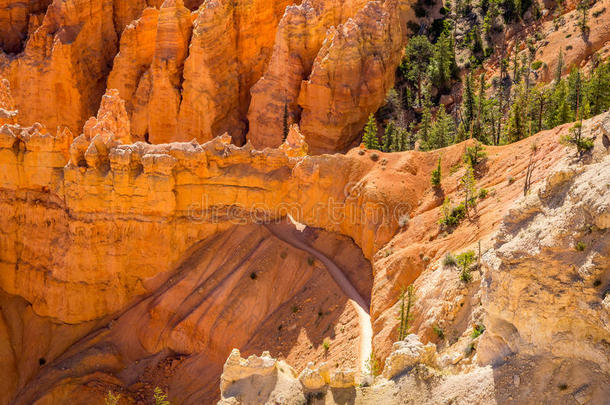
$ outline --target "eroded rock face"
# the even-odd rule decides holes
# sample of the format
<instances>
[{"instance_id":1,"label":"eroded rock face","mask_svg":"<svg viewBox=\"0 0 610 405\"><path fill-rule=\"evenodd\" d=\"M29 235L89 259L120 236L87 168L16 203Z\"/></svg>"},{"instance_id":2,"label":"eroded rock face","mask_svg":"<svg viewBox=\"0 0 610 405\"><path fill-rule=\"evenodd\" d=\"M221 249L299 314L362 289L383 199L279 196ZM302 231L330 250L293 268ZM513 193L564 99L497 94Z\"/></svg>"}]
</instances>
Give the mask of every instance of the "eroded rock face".
<instances>
[{"instance_id":1,"label":"eroded rock face","mask_svg":"<svg viewBox=\"0 0 610 405\"><path fill-rule=\"evenodd\" d=\"M46 10L52 0L29 0L25 1L9 0L2 0L0 3L0 51L14 54L20 52L29 32L33 31L39 25Z\"/></svg>"},{"instance_id":2,"label":"eroded rock face","mask_svg":"<svg viewBox=\"0 0 610 405\"><path fill-rule=\"evenodd\" d=\"M107 74L116 50L117 37L113 19L113 5L111 0L98 1L82 0L59 1L55 0L49 5L41 25L30 32L23 52L14 59L3 58L0 53L0 74L10 81L17 108L20 112L20 122L26 126L38 122L55 131L58 126L67 126L74 132L79 132L85 120L97 111L100 99L105 90L104 78Z\"/></svg>"},{"instance_id":3,"label":"eroded rock face","mask_svg":"<svg viewBox=\"0 0 610 405\"><path fill-rule=\"evenodd\" d=\"M606 374L610 373L610 362L607 339L610 334L608 322L607 290L610 280L610 243L607 236L610 214L610 201L607 196L610 182L610 156L606 156L598 163L586 166L567 166L555 172L537 194L532 194L509 212L497 237L494 249L484 257L487 264L483 301L486 308L489 327L479 350L479 359L485 363L501 362L504 356L513 354L549 356L556 359L578 359Z\"/></svg>"},{"instance_id":4,"label":"eroded rock face","mask_svg":"<svg viewBox=\"0 0 610 405\"><path fill-rule=\"evenodd\" d=\"M381 104L389 88L393 85L395 68L400 61L404 35L399 9L399 1L388 0L384 3L370 2L352 19L330 31L314 62L310 77L303 82L298 102L302 110L300 126L313 153L321 153L347 149L356 139L361 132L370 111L376 110Z\"/></svg>"},{"instance_id":5,"label":"eroded rock face","mask_svg":"<svg viewBox=\"0 0 610 405\"><path fill-rule=\"evenodd\" d=\"M197 140L203 143L227 132L238 146L249 140L256 148L277 147L282 143L284 128L276 124L286 119L286 128L295 123L300 124L313 153L342 151L360 135L364 117L379 107L393 79L405 39L407 1L389 0L384 2L311 0L293 6L289 0L274 2L258 0L215 0L206 2L175 0L107 0L90 4L89 0L10 2L3 10L7 22L0 34L6 52L15 52L23 46L24 52L13 58L0 52L0 74L10 80L24 126L39 122L54 132L58 126L66 126L76 134L88 118L95 115L105 89L116 89L125 101L134 139L154 143ZM353 88L351 94L344 93L347 85Z\"/></svg>"},{"instance_id":6,"label":"eroded rock face","mask_svg":"<svg viewBox=\"0 0 610 405\"><path fill-rule=\"evenodd\" d=\"M394 343L392 353L386 358L385 365L383 372L384 377L390 379L418 364L424 364L433 367L437 367L436 350L436 346L431 343L423 345L416 334L410 334L402 341Z\"/></svg>"}]
</instances>

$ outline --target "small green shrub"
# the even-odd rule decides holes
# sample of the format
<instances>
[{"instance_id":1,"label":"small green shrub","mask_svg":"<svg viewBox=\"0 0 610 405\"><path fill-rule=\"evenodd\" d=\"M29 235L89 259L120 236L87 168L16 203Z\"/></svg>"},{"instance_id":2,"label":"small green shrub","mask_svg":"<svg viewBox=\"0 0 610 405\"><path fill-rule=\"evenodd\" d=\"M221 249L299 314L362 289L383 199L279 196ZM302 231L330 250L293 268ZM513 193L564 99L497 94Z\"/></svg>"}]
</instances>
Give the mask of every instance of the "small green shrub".
<instances>
[{"instance_id":1,"label":"small green shrub","mask_svg":"<svg viewBox=\"0 0 610 405\"><path fill-rule=\"evenodd\" d=\"M118 405L121 395L119 394L115 394L111 391L109 391L105 399L105 405Z\"/></svg>"},{"instance_id":2,"label":"small green shrub","mask_svg":"<svg viewBox=\"0 0 610 405\"><path fill-rule=\"evenodd\" d=\"M586 245L584 242L580 241L576 243L575 249L580 252L581 252L585 250L587 246Z\"/></svg>"},{"instance_id":3,"label":"small green shrub","mask_svg":"<svg viewBox=\"0 0 610 405\"><path fill-rule=\"evenodd\" d=\"M474 262L476 257L474 251L466 251L457 256L456 259L458 265L461 270L460 275L460 280L464 282L464 283L468 283L472 280L472 276L470 268Z\"/></svg>"},{"instance_id":4,"label":"small green shrub","mask_svg":"<svg viewBox=\"0 0 610 405\"><path fill-rule=\"evenodd\" d=\"M375 162L379 160L379 154L378 154L374 152L372 154L371 152L370 159Z\"/></svg>"},{"instance_id":5,"label":"small green shrub","mask_svg":"<svg viewBox=\"0 0 610 405\"><path fill-rule=\"evenodd\" d=\"M153 394L155 402L155 405L170 405L170 403L167 399L167 395L161 388L157 387L154 390L154 394Z\"/></svg>"},{"instance_id":6,"label":"small green shrub","mask_svg":"<svg viewBox=\"0 0 610 405\"><path fill-rule=\"evenodd\" d=\"M473 146L467 148L463 159L465 163L469 163L473 168L479 163L485 159L487 155L484 148L480 142L475 139Z\"/></svg>"},{"instance_id":7,"label":"small green shrub","mask_svg":"<svg viewBox=\"0 0 610 405\"><path fill-rule=\"evenodd\" d=\"M489 191L486 189L480 189L479 192L478 198L482 200L483 199L485 199L488 195Z\"/></svg>"},{"instance_id":8,"label":"small green shrub","mask_svg":"<svg viewBox=\"0 0 610 405\"><path fill-rule=\"evenodd\" d=\"M531 67L533 70L537 70L541 68L539 67L542 67L543 63L542 61L536 61L532 63Z\"/></svg>"},{"instance_id":9,"label":"small green shrub","mask_svg":"<svg viewBox=\"0 0 610 405\"><path fill-rule=\"evenodd\" d=\"M443 261L443 265L448 267L451 266L456 266L457 264L457 262L455 256L450 253L452 252L448 252L444 257Z\"/></svg>"},{"instance_id":10,"label":"small green shrub","mask_svg":"<svg viewBox=\"0 0 610 405\"><path fill-rule=\"evenodd\" d=\"M558 387L559 390L563 391L567 390L568 386L567 384L559 384Z\"/></svg>"},{"instance_id":11,"label":"small green shrub","mask_svg":"<svg viewBox=\"0 0 610 405\"><path fill-rule=\"evenodd\" d=\"M514 183L515 180L513 176L510 175L507 177L507 181L509 185L513 183Z\"/></svg>"},{"instance_id":12,"label":"small green shrub","mask_svg":"<svg viewBox=\"0 0 610 405\"><path fill-rule=\"evenodd\" d=\"M565 145L571 145L576 146L579 158L582 158L583 155L594 147L594 138L589 138L583 137L582 132L582 124L578 122L569 130L570 134L561 137L560 142Z\"/></svg>"},{"instance_id":13,"label":"small green shrub","mask_svg":"<svg viewBox=\"0 0 610 405\"><path fill-rule=\"evenodd\" d=\"M257 278L257 274L254 272L253 271L250 275L250 277L252 280L256 280Z\"/></svg>"},{"instance_id":14,"label":"small green shrub","mask_svg":"<svg viewBox=\"0 0 610 405\"><path fill-rule=\"evenodd\" d=\"M459 277L462 282L467 283L471 282L473 277L472 278L472 274L469 269L463 269L460 273L460 277Z\"/></svg>"},{"instance_id":15,"label":"small green shrub","mask_svg":"<svg viewBox=\"0 0 610 405\"><path fill-rule=\"evenodd\" d=\"M374 378L375 377L379 376L381 373L381 369L378 362L374 352L373 350L366 362L365 368L368 375Z\"/></svg>"},{"instance_id":16,"label":"small green shrub","mask_svg":"<svg viewBox=\"0 0 610 405\"><path fill-rule=\"evenodd\" d=\"M485 330L485 326L482 324L476 324L474 328L472 333L471 334L471 338L474 339L475 339L482 335Z\"/></svg>"},{"instance_id":17,"label":"small green shrub","mask_svg":"<svg viewBox=\"0 0 610 405\"><path fill-rule=\"evenodd\" d=\"M599 287L602 283L603 282L599 279L596 279L593 284L594 287Z\"/></svg>"},{"instance_id":18,"label":"small green shrub","mask_svg":"<svg viewBox=\"0 0 610 405\"><path fill-rule=\"evenodd\" d=\"M287 252L286 251L282 251L280 255L280 256L282 259L286 259L287 255Z\"/></svg>"},{"instance_id":19,"label":"small green shrub","mask_svg":"<svg viewBox=\"0 0 610 405\"><path fill-rule=\"evenodd\" d=\"M297 313L299 311L299 307L297 305L293 305L291 308L292 313Z\"/></svg>"},{"instance_id":20,"label":"small green shrub","mask_svg":"<svg viewBox=\"0 0 610 405\"><path fill-rule=\"evenodd\" d=\"M433 328L434 333L436 334L438 338L442 340L445 338L444 331L438 325L434 325Z\"/></svg>"},{"instance_id":21,"label":"small green shrub","mask_svg":"<svg viewBox=\"0 0 610 405\"><path fill-rule=\"evenodd\" d=\"M441 225L451 228L457 226L466 216L466 209L463 203L461 203L455 207L450 207L450 200L447 198L444 203L442 208L443 216L439 221Z\"/></svg>"},{"instance_id":22,"label":"small green shrub","mask_svg":"<svg viewBox=\"0 0 610 405\"><path fill-rule=\"evenodd\" d=\"M314 257L310 256L307 258L307 262L309 266L313 266L315 262L315 261Z\"/></svg>"},{"instance_id":23,"label":"small green shrub","mask_svg":"<svg viewBox=\"0 0 610 405\"><path fill-rule=\"evenodd\" d=\"M431 178L431 182L434 187L439 187L441 183L441 159L439 156L437 167L436 169L432 171Z\"/></svg>"},{"instance_id":24,"label":"small green shrub","mask_svg":"<svg viewBox=\"0 0 610 405\"><path fill-rule=\"evenodd\" d=\"M324 340L323 345L322 345L325 352L328 352L330 348L330 342L326 340Z\"/></svg>"}]
</instances>

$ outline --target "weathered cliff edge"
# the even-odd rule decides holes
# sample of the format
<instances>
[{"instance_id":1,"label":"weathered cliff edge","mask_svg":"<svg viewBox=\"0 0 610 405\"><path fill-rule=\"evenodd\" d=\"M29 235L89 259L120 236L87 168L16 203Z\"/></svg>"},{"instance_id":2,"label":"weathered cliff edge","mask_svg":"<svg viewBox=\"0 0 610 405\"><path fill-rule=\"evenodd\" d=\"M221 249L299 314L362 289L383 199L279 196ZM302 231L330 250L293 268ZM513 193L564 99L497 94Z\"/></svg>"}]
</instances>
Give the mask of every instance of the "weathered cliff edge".
<instances>
[{"instance_id":1,"label":"weathered cliff edge","mask_svg":"<svg viewBox=\"0 0 610 405\"><path fill-rule=\"evenodd\" d=\"M423 339L413 333L380 356L379 376L362 380L355 377L354 370L331 370L326 363L310 364L299 373L282 361L277 362L267 354L241 359L239 351L234 351L225 363L221 386L221 404L282 403L358 404L453 403L463 404L550 403L605 404L610 394L610 234L610 158L607 138L610 134L610 116L606 113L585 123L586 135L596 135L596 151L582 162L569 155L561 159L544 181L510 207L483 252L481 268L475 271L472 282L468 285L459 280L459 271L441 260L431 265L415 281L417 299L414 309L415 316L412 329ZM383 348L382 331L376 336L377 349ZM376 271L380 264L377 260L373 266Z\"/></svg>"},{"instance_id":2,"label":"weathered cliff edge","mask_svg":"<svg viewBox=\"0 0 610 405\"><path fill-rule=\"evenodd\" d=\"M0 75L10 80L23 125L42 123L54 134L59 126L78 132L88 118L96 112L106 89L117 89L125 101L134 140L162 143L195 139L202 143L227 132L240 147L249 139L256 148L279 147L283 140L284 126L277 123L299 123L313 154L347 149L359 136L369 114L379 108L393 82L407 37L406 22L414 17L407 0L366 1L306 0L293 6L291 1L245 0L231 1L133 0L57 0L31 1L28 5L12 0L3 0L7 5L0 12L0 48Z\"/></svg>"},{"instance_id":3,"label":"weathered cliff edge","mask_svg":"<svg viewBox=\"0 0 610 405\"><path fill-rule=\"evenodd\" d=\"M487 147L488 158L477 177L477 186L495 188L490 198L480 201L476 215L449 234L438 229L442 197L430 187L429 176L442 152L444 195L460 199L459 182L465 143L431 153L411 152L391 154L355 149L344 155L305 156L306 147L296 125L281 148L258 151L249 146L235 147L227 135L202 145L196 142L159 145L131 143L125 104L109 90L96 117L89 120L77 138L68 129L52 135L41 125L24 127L14 123L20 120L4 81L0 93L3 115L0 133L1 242L0 265L2 357L4 403L55 403L67 400L86 402L101 400L109 388L123 393L126 398L139 398L157 385L168 387L171 399L180 403L208 403L216 396L223 361L235 346L250 354L267 346L276 356L281 352L297 369L325 356L335 369L357 366L353 358L358 330L344 296L315 260L276 239L259 223L290 215L298 221L327 231L311 237L318 250L336 259L363 296L370 297L375 351L380 361L389 356L396 331L396 299L401 287L417 280L418 294L413 329L424 341L435 340L433 326L440 324L453 343L446 362L467 368L474 357L463 355L473 326L481 314L479 280L465 288L454 269L436 270L436 263L447 251L461 250L482 238L485 250L509 207L521 194L532 141L538 144L537 166L532 177L534 186L574 154L556 142L569 129L568 124L505 147ZM490 321L488 362L497 363L494 353L516 352L520 345ZM607 160L598 160L605 147L601 136L608 114L585 121L585 133L597 135L594 156L602 172L607 173ZM595 354L604 331L596 326L591 353ZM489 310L493 317L520 327L521 323ZM327 354L322 341L331 334L334 340ZM607 190L600 189L600 199L607 196Z\"/></svg>"}]
</instances>

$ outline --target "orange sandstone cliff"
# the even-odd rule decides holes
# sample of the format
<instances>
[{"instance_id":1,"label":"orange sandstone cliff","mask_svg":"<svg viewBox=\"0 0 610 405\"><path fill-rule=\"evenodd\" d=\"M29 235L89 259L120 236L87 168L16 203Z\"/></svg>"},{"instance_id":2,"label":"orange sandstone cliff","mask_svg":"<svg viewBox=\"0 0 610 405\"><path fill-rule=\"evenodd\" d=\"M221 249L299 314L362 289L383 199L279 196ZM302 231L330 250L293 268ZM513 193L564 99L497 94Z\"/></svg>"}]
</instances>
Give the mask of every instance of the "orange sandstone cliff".
<instances>
[{"instance_id":1,"label":"orange sandstone cliff","mask_svg":"<svg viewBox=\"0 0 610 405\"><path fill-rule=\"evenodd\" d=\"M174 404L299 403L519 403L556 401L601 404L610 396L609 340L610 282L608 112L584 122L585 135L595 137L592 155L581 161L557 141L572 127L568 123L511 145L486 148L487 158L476 168L476 187L488 192L458 228L440 228L444 200L462 201L463 155L472 140L431 152L384 153L354 147L368 115L380 106L393 81L412 14L407 1L305 0L295 5L288 1L68 0L14 2L0 1L0 325L0 404L103 403L109 391L122 395L119 404L150 404L155 387L160 387ZM397 343L401 290L412 283L417 288L409 337ZM443 257L472 249L480 256L470 283L461 282L459 270ZM429 179L442 155L442 186L433 189ZM596 50L606 34L596 27L592 33ZM532 161L531 189L523 193Z\"/></svg>"}]
</instances>

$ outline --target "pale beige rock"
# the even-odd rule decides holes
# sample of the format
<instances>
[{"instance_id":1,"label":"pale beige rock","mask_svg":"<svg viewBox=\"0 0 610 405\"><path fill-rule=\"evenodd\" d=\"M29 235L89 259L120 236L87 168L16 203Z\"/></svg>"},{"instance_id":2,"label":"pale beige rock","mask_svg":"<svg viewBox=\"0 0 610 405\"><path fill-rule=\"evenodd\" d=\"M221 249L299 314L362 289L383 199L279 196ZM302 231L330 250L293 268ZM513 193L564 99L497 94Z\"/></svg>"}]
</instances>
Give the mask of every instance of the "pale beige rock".
<instances>
[{"instance_id":1,"label":"pale beige rock","mask_svg":"<svg viewBox=\"0 0 610 405\"><path fill-rule=\"evenodd\" d=\"M437 367L437 359L436 346L431 343L424 345L420 341L418 336L414 334L410 334L402 341L394 343L392 353L386 359L383 371L383 377L390 379L408 370L418 364L423 364L432 367Z\"/></svg>"},{"instance_id":2,"label":"pale beige rock","mask_svg":"<svg viewBox=\"0 0 610 405\"><path fill-rule=\"evenodd\" d=\"M343 370L333 370L330 375L330 379L329 386L332 388L348 388L352 387L356 384L355 380L356 372L351 369L347 369Z\"/></svg>"}]
</instances>

